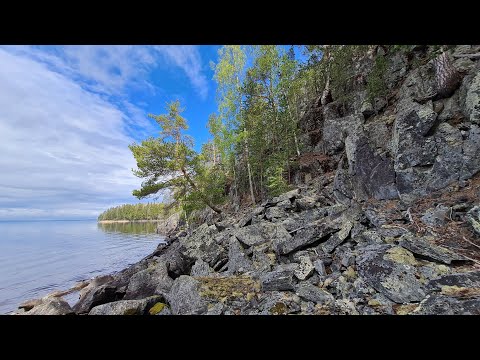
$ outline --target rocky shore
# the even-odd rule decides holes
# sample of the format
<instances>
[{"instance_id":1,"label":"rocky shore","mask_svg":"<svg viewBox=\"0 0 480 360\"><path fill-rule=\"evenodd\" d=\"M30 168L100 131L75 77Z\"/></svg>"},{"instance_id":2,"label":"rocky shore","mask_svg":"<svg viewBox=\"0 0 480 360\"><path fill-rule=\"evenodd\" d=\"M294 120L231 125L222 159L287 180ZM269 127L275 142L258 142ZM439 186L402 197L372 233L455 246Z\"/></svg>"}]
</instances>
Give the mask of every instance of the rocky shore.
<instances>
[{"instance_id":1,"label":"rocky shore","mask_svg":"<svg viewBox=\"0 0 480 360\"><path fill-rule=\"evenodd\" d=\"M222 314L480 314L480 60L471 54L480 52L479 46L457 46L448 54L459 78L447 92L440 89L435 78L435 62L428 59L428 50L419 46L410 58L399 53L388 57L389 64L386 76L390 96L369 101L362 87L352 89L352 103L348 108L335 101L323 105L317 100L305 108L301 124L303 152L296 160L298 165L293 175L294 189L260 204L234 213L209 214L196 229L174 231L146 258L119 273L99 277L81 285L79 301L71 308L58 294L21 304L19 314L88 314L92 315L131 314L145 315ZM366 72L372 65L371 59L365 59L357 65Z\"/></svg>"}]
</instances>

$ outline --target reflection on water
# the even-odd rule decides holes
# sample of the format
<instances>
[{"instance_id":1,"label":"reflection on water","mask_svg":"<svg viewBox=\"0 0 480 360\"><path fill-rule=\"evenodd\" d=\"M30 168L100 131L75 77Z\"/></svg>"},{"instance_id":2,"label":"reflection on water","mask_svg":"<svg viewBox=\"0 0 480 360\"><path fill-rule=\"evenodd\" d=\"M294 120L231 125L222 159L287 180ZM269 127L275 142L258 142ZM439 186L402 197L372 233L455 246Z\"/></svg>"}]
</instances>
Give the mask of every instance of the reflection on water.
<instances>
[{"instance_id":1,"label":"reflection on water","mask_svg":"<svg viewBox=\"0 0 480 360\"><path fill-rule=\"evenodd\" d=\"M123 233L130 234L147 234L156 233L157 222L131 222L125 223L115 222L113 223L98 223L98 228L105 232Z\"/></svg>"},{"instance_id":2,"label":"reflection on water","mask_svg":"<svg viewBox=\"0 0 480 360\"><path fill-rule=\"evenodd\" d=\"M151 253L164 238L155 233L156 223L119 223L99 224L95 221L38 221L36 222L0 222L0 315L12 311L24 300L42 297L53 291L68 289L79 281L121 270ZM72 304L78 300L78 293L64 298Z\"/></svg>"}]
</instances>

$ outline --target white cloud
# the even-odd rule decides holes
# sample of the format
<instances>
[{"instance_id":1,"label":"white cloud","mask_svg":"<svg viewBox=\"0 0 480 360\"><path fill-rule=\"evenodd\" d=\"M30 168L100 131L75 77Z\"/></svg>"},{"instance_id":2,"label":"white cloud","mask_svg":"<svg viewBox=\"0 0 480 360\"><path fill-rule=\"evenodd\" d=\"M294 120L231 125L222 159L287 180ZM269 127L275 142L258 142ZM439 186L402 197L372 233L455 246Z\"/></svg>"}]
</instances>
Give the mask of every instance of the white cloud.
<instances>
[{"instance_id":1,"label":"white cloud","mask_svg":"<svg viewBox=\"0 0 480 360\"><path fill-rule=\"evenodd\" d=\"M132 174L131 169L135 167L135 161L128 147L134 140L156 134L157 129L146 116L146 111L131 102L126 90L147 88L156 93L163 90L149 81L150 72L159 64L183 71L200 97L206 98L208 88L206 78L203 74L201 57L197 48L193 46L73 46L61 47L1 46L0 54L0 219L72 217L93 217L108 207L136 201L130 192L140 186L141 181Z\"/></svg>"},{"instance_id":2,"label":"white cloud","mask_svg":"<svg viewBox=\"0 0 480 360\"><path fill-rule=\"evenodd\" d=\"M125 121L127 114L95 94L88 92L66 76L49 70L45 64L0 49L0 155L0 218L17 218L26 215L33 217L78 216L94 216L107 206L124 202L132 202L131 191L140 185L140 180L131 174L131 169L136 165L127 146L134 141L125 131Z\"/></svg>"},{"instance_id":3,"label":"white cloud","mask_svg":"<svg viewBox=\"0 0 480 360\"><path fill-rule=\"evenodd\" d=\"M204 99L207 97L208 89L208 84L207 79L202 70L202 62L200 54L197 47L185 45L181 46L175 45L176 46L165 45L161 46L156 46L156 50L161 54L165 56L168 61L181 68L185 73L201 98Z\"/></svg>"}]
</instances>

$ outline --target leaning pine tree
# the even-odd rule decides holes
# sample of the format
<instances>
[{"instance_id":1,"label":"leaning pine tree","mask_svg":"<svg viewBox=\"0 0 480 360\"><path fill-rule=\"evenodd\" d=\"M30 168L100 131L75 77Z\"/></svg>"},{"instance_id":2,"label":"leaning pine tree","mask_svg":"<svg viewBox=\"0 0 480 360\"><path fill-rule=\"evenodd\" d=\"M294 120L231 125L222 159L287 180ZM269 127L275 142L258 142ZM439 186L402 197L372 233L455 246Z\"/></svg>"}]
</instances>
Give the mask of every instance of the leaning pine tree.
<instances>
[{"instance_id":1,"label":"leaning pine tree","mask_svg":"<svg viewBox=\"0 0 480 360\"><path fill-rule=\"evenodd\" d=\"M209 197L207 192L197 186L195 178L199 166L198 155L193 149L193 140L183 132L188 129L187 120L180 115L183 110L180 106L179 101L169 103L167 107L168 113L160 115L149 115L160 125L161 129L159 137L146 139L139 144L133 144L129 146L136 160L138 169L132 171L136 176L146 180L142 181L141 189L133 191L133 195L140 199L167 189L174 191L189 189L186 191L195 198L199 199L217 213L221 213L220 209L216 207L213 200Z\"/></svg>"}]
</instances>

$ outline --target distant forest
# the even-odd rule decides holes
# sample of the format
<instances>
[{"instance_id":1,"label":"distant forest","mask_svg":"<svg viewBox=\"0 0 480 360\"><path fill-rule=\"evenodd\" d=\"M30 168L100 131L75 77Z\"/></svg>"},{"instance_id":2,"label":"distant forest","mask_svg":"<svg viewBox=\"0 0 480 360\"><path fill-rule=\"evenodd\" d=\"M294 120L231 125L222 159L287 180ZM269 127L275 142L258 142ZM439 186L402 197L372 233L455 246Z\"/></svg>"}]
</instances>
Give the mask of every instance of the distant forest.
<instances>
[{"instance_id":1,"label":"distant forest","mask_svg":"<svg viewBox=\"0 0 480 360\"><path fill-rule=\"evenodd\" d=\"M98 221L109 220L155 220L164 218L167 214L167 208L165 204L159 203L149 203L145 204L126 204L116 207L110 208L102 213L98 217Z\"/></svg>"}]
</instances>

